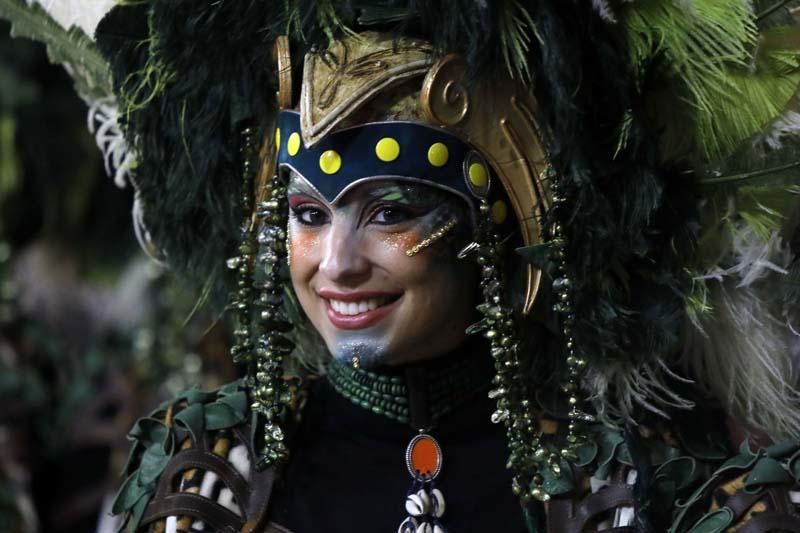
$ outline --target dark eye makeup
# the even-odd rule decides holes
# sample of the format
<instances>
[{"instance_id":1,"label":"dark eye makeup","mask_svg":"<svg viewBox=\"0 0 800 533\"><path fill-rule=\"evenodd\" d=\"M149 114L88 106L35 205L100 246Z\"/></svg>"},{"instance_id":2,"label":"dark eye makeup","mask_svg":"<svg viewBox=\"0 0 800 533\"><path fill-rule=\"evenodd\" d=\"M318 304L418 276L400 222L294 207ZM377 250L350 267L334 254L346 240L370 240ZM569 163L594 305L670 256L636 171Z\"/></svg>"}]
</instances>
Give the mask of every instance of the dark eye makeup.
<instances>
[{"instance_id":1,"label":"dark eye makeup","mask_svg":"<svg viewBox=\"0 0 800 533\"><path fill-rule=\"evenodd\" d=\"M389 226L409 221L423 215L426 210L421 210L405 205L399 205L392 203L382 203L371 210L366 220L370 223L385 226Z\"/></svg>"},{"instance_id":2,"label":"dark eye makeup","mask_svg":"<svg viewBox=\"0 0 800 533\"><path fill-rule=\"evenodd\" d=\"M290 208L294 218L301 224L308 226L320 226L329 222L330 218L329 214L324 210L319 207L312 204L301 204L297 206L293 206Z\"/></svg>"},{"instance_id":3,"label":"dark eye makeup","mask_svg":"<svg viewBox=\"0 0 800 533\"><path fill-rule=\"evenodd\" d=\"M364 210L366 214L363 220L365 224L373 224L381 226L390 226L404 223L424 215L430 210L422 208L403 205L393 202L382 202ZM290 198L290 210L293 218L299 223L306 226L317 227L329 223L331 215L326 209L315 202L310 202L306 199L297 197L294 201Z\"/></svg>"}]
</instances>

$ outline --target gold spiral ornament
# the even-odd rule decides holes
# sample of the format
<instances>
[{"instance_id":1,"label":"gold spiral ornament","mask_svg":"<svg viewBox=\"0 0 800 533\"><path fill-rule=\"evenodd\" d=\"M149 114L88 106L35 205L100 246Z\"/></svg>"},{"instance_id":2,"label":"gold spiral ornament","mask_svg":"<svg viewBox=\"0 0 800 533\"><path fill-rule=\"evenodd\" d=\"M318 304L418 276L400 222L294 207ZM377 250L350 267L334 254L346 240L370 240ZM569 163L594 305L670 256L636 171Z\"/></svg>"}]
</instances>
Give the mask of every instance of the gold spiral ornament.
<instances>
[{"instance_id":1,"label":"gold spiral ornament","mask_svg":"<svg viewBox=\"0 0 800 533\"><path fill-rule=\"evenodd\" d=\"M524 246L534 245L543 241L542 229L539 222L548 207L550 194L545 171L548 165L547 155L540 136L536 118L539 106L530 88L501 74L474 86L467 84L465 61L456 54L449 54L439 59L427 72L420 94L420 107L427 121L434 125L444 127L473 146L485 161L486 166L482 169L466 163L464 171L468 186L477 197L482 198L488 194L488 189L484 188L485 175L496 175L508 198L507 206L511 208L518 222ZM527 269L524 313L530 312L539 287L541 272L531 264ZM497 219L506 217L498 208L495 214ZM471 106L472 100L481 104Z\"/></svg>"},{"instance_id":2,"label":"gold spiral ornament","mask_svg":"<svg viewBox=\"0 0 800 533\"><path fill-rule=\"evenodd\" d=\"M470 94L463 82L465 70L464 60L456 54L450 54L439 60L426 75L420 95L421 108L429 122L444 126L457 126L466 118L470 110Z\"/></svg>"}]
</instances>

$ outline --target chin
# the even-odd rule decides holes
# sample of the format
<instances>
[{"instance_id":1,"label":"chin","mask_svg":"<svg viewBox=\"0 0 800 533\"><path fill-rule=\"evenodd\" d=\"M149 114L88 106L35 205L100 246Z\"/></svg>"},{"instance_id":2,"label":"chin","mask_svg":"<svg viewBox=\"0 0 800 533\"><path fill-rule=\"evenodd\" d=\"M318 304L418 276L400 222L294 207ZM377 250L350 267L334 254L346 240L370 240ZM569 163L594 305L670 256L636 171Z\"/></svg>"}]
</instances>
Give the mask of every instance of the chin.
<instances>
[{"instance_id":1,"label":"chin","mask_svg":"<svg viewBox=\"0 0 800 533\"><path fill-rule=\"evenodd\" d=\"M338 361L345 364L351 364L354 358L358 358L361 367L368 368L383 365L390 363L391 357L391 352L389 349L389 345L383 335L379 338L365 333L360 332L358 333L343 335L337 335L337 338L327 344L333 358Z\"/></svg>"}]
</instances>

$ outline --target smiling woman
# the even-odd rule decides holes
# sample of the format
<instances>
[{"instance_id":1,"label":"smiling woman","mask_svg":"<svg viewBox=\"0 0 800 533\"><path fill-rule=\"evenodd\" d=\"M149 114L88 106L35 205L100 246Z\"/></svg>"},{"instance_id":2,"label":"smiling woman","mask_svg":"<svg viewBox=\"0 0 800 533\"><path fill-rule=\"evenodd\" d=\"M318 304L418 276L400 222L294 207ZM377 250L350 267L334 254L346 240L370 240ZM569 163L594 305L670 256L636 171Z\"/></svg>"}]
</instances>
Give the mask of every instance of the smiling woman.
<instances>
[{"instance_id":1,"label":"smiling woman","mask_svg":"<svg viewBox=\"0 0 800 533\"><path fill-rule=\"evenodd\" d=\"M563 69L542 68L545 53L523 67L537 69L534 88L525 71L495 69L477 76L461 55L432 45L437 35L406 28L382 32L364 21L370 13L392 28L385 6L351 21L359 31L341 28L335 40L276 37L274 47L278 110L262 123L260 152L251 126L243 131L244 211L238 254L227 261L237 277L231 304L239 319L231 354L247 367L247 379L210 395L187 394L136 428L135 463L114 508L128 512L135 529L293 532L386 531L434 533L476 531L583 533L589 531L709 531L721 522L797 530L795 479L782 475L796 464L798 446L790 443L753 452L748 444L732 464L724 413L753 412L753 405L783 405L789 422L748 422L766 434L800 436L797 391L774 370L792 368L772 349L758 379L782 393L731 393L725 384L714 393L747 406L743 411L713 402L681 376L678 340L701 322L687 272L702 263L694 251L695 203L681 186L683 160L666 165L659 158L674 155L636 105L644 86L614 54L604 57L602 70L563 85ZM563 30L545 49L569 34L572 17L594 17L575 3L540 3L541 17L556 17ZM712 347L691 360L699 379L716 352ZM147 121L161 119L161 112L132 120L150 140ZM136 72L156 73L167 66L152 58ZM133 99L139 94L126 74L120 91ZM786 346L777 330L763 345ZM523 13L488 20L534 21ZM633 16L644 14L633 8L653 3L623 3ZM686 88L677 91L676 105L685 105ZM727 351L752 361L741 347ZM694 408L694 400L709 405L707 412ZM751 521L750 507L766 513ZM773 483L765 490L763 469ZM608 136L609 123L622 130Z\"/></svg>"},{"instance_id":2,"label":"smiling woman","mask_svg":"<svg viewBox=\"0 0 800 533\"><path fill-rule=\"evenodd\" d=\"M331 205L321 197L305 179L296 174L290 180L288 198L291 211L289 222L289 261L293 286L301 306L333 356L338 361L366 367L382 364L394 365L433 358L456 348L466 340L466 329L476 318L473 310L478 301L477 272L472 263L457 259L458 251L466 245L471 222L463 199L429 185L381 178L362 182ZM446 236L410 257L408 253L450 222L456 221Z\"/></svg>"},{"instance_id":3,"label":"smiling woman","mask_svg":"<svg viewBox=\"0 0 800 533\"><path fill-rule=\"evenodd\" d=\"M796 380L798 286L779 279L800 280L795 227L797 151L795 97L800 80L800 35L792 20L797 2L727 0L606 2L401 0L373 1L306 0L214 2L146 0L119 3L98 27L97 44L114 75L120 121L135 158L114 140L114 152L137 189L137 231L173 265L185 267L214 289L217 265L231 268L232 354L247 376L213 393L188 392L141 421L129 434L135 441L127 476L114 505L133 530L153 532L510 532L515 533L800 531L800 396ZM25 0L0 0L19 13Z\"/></svg>"}]
</instances>

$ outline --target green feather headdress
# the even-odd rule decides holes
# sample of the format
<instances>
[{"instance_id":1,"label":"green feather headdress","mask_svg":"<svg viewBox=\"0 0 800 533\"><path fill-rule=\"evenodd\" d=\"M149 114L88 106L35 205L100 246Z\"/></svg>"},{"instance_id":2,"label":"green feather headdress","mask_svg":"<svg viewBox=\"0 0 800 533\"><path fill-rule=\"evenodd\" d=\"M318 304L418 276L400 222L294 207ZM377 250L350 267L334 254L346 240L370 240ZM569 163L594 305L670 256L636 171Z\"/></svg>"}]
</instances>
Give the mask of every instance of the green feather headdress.
<instances>
[{"instance_id":1,"label":"green feather headdress","mask_svg":"<svg viewBox=\"0 0 800 533\"><path fill-rule=\"evenodd\" d=\"M712 328L736 327L721 319L718 285L732 283L726 273L750 256L754 241L784 251L776 240L790 214L796 174L794 141L800 116L792 110L800 76L800 40L789 10L793 2L744 2L740 0L638 0L630 2L531 0L401 0L373 1L247 0L212 2L145 0L118 4L99 26L96 41L112 72L121 121L129 147L137 156L136 181L147 227L169 263L207 287L220 287L221 264L233 247L238 234L240 189L238 133L244 120L263 133L274 118L276 80L270 50L276 35L289 35L297 66L304 52L346 33L374 29L425 37L441 52L462 53L476 82L502 69L529 84L542 106L538 118L554 169L564 180L569 215L565 257L577 277L575 336L591 367L584 385L609 422L629 422L646 409L664 414L689 403L675 392L686 388L675 373L707 382L718 399L765 431L800 437L800 421L782 425L753 414L774 408L777 400L794 407L794 383L781 383L779 399L747 396L747 391L708 379L708 365L681 366L680 355L686 351L696 361L712 361L693 332L710 337ZM785 325L783 309L795 301L773 302L758 308ZM757 358L782 368L791 362L775 355L783 342ZM521 252L542 263L547 248ZM23 6L22 0L0 0L0 5ZM764 274L751 283L767 283L773 276ZM790 261L771 273L793 270Z\"/></svg>"}]
</instances>

